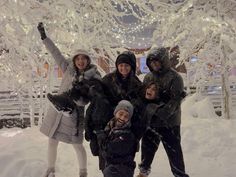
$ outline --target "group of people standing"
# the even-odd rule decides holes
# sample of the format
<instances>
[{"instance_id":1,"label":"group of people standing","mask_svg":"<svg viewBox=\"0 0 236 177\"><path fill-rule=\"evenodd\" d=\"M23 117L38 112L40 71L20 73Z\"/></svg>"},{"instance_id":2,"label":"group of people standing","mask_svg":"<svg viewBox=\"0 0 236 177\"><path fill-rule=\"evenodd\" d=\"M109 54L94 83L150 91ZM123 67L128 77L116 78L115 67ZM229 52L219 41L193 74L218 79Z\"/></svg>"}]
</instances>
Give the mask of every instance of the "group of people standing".
<instances>
[{"instance_id":1,"label":"group of people standing","mask_svg":"<svg viewBox=\"0 0 236 177\"><path fill-rule=\"evenodd\" d=\"M136 165L134 160L136 152L139 152L139 142L141 139L141 161L138 167L140 172L137 177L147 177L151 171L151 165L160 142L162 142L168 157L172 173L176 177L189 177L185 172L183 155L181 145L180 127L181 121L181 101L185 96L183 81L180 75L170 67L169 52L166 48L155 48L151 50L147 56L147 65L150 71L145 77L142 83L135 74L136 72L136 57L132 52L126 51L118 55L115 63L116 70L101 77L96 66L91 63L90 55L84 50L78 50L70 61L65 59L60 51L46 34L43 24L39 23L38 28L43 42L49 52L50 52L63 73L62 83L59 91L59 95L48 95L49 99L53 104L54 108L50 106L41 126L40 131L44 134L49 137L48 148L48 167L45 173L45 177L55 176L55 167L58 143L61 142L72 144L76 152L79 165L79 177L88 177L86 151L83 145L83 141L84 137L90 144L91 153L99 158L99 168L103 173L104 177L133 177ZM85 113L84 105L90 103ZM63 114L65 110L69 110L69 114Z\"/></svg>"}]
</instances>

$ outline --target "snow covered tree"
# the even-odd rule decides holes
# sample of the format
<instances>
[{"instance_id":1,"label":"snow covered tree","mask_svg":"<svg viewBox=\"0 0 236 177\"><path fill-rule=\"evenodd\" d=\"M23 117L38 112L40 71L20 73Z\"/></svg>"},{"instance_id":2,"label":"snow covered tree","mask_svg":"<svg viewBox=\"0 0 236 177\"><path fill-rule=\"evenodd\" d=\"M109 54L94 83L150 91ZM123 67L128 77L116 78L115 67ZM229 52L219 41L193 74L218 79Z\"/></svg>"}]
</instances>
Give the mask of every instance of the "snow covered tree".
<instances>
[{"instance_id":1,"label":"snow covered tree","mask_svg":"<svg viewBox=\"0 0 236 177\"><path fill-rule=\"evenodd\" d=\"M195 0L190 0L171 6L169 9L169 18L160 19L159 26L153 35L152 42L160 41L167 46L180 45L180 62L189 62L191 56L196 56L198 60L194 67L196 71L194 80L196 85L214 79L212 76L210 79L208 71L203 67L209 64L220 66L222 92L223 98L223 105L222 105L224 117L229 118L230 116L230 92L228 78L228 71L230 67L235 66L235 58L228 57L236 51L236 33L235 28L236 24L234 20L236 16L236 2L228 0L221 1L215 0L208 1L204 0L199 1Z\"/></svg>"},{"instance_id":2,"label":"snow covered tree","mask_svg":"<svg viewBox=\"0 0 236 177\"><path fill-rule=\"evenodd\" d=\"M4 0L0 2L0 19L1 23L0 30L0 68L1 78L8 78L14 83L16 90L23 88L32 88L32 70L39 68L40 72L44 72L44 64L54 65L53 61L44 48L36 28L39 21L45 24L48 35L53 39L64 55L69 57L77 48L87 48L94 57L94 63L99 55L106 58L110 65L114 67L114 61L117 55L117 48L123 48L135 45L138 48L145 45L145 47L162 45L172 47L178 45L180 48L180 62L188 62L191 56L197 56L198 60L194 67L198 70L195 79L196 83L206 79L202 65L209 63L222 66L222 81L227 82L227 68L235 64L235 34L236 2L232 0L147 0L143 1L129 0L87 0ZM50 82L50 78L44 78L40 75L34 75L40 82L40 90ZM221 87L227 90L228 84Z\"/></svg>"}]
</instances>

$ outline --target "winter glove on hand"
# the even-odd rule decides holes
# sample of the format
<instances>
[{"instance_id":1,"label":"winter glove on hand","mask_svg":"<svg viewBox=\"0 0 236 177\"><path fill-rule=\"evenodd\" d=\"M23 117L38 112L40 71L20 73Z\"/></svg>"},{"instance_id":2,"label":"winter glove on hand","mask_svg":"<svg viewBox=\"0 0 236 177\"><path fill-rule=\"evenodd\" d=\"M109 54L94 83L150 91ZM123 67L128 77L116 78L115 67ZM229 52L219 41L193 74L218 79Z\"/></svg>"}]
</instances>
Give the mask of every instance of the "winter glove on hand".
<instances>
[{"instance_id":1,"label":"winter glove on hand","mask_svg":"<svg viewBox=\"0 0 236 177\"><path fill-rule=\"evenodd\" d=\"M47 38L46 34L43 23L41 22L39 22L37 28L41 36L42 41L43 40Z\"/></svg>"},{"instance_id":2,"label":"winter glove on hand","mask_svg":"<svg viewBox=\"0 0 236 177\"><path fill-rule=\"evenodd\" d=\"M103 143L107 137L107 135L105 131L104 130L101 130L93 132L96 134L99 146L101 147Z\"/></svg>"},{"instance_id":3,"label":"winter glove on hand","mask_svg":"<svg viewBox=\"0 0 236 177\"><path fill-rule=\"evenodd\" d=\"M96 135L98 139L102 139L106 137L106 132L103 130L95 130L97 131L93 131Z\"/></svg>"},{"instance_id":4,"label":"winter glove on hand","mask_svg":"<svg viewBox=\"0 0 236 177\"><path fill-rule=\"evenodd\" d=\"M91 139L91 133L88 131L86 131L85 134L85 140L89 142Z\"/></svg>"}]
</instances>

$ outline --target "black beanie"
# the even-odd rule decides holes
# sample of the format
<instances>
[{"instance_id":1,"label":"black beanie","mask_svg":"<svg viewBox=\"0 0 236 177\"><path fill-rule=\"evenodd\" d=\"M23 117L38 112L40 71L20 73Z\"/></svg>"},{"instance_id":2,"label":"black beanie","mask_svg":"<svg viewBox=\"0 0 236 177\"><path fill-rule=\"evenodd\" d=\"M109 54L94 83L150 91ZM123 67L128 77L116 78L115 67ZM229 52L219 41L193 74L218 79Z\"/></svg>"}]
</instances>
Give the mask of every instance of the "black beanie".
<instances>
[{"instance_id":1,"label":"black beanie","mask_svg":"<svg viewBox=\"0 0 236 177\"><path fill-rule=\"evenodd\" d=\"M125 55L121 55L121 56L117 58L116 63L118 65L122 63L125 63L130 65L131 66L132 65L131 61L129 57Z\"/></svg>"},{"instance_id":2,"label":"black beanie","mask_svg":"<svg viewBox=\"0 0 236 177\"><path fill-rule=\"evenodd\" d=\"M134 73L136 72L136 58L133 52L127 51L124 52L119 55L118 56L115 63L116 64L116 68L117 68L119 64L124 63L129 64Z\"/></svg>"}]
</instances>

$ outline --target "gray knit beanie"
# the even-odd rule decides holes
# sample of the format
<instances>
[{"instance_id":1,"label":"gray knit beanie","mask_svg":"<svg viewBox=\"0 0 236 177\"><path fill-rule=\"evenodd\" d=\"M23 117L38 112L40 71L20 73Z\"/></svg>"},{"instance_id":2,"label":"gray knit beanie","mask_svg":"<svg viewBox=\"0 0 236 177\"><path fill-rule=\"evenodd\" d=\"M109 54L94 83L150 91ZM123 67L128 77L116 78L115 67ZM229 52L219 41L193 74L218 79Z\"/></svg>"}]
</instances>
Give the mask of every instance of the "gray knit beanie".
<instances>
[{"instance_id":1,"label":"gray knit beanie","mask_svg":"<svg viewBox=\"0 0 236 177\"><path fill-rule=\"evenodd\" d=\"M125 100L121 100L116 107L114 111L114 115L120 110L126 110L129 114L129 118L131 118L133 114L133 110L134 110L133 106L129 101Z\"/></svg>"}]
</instances>

